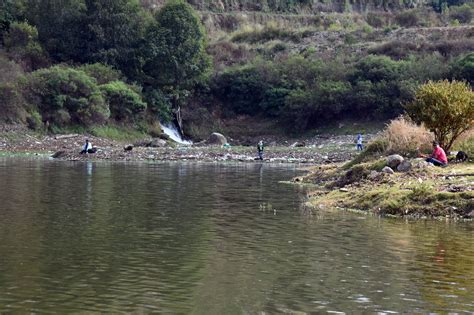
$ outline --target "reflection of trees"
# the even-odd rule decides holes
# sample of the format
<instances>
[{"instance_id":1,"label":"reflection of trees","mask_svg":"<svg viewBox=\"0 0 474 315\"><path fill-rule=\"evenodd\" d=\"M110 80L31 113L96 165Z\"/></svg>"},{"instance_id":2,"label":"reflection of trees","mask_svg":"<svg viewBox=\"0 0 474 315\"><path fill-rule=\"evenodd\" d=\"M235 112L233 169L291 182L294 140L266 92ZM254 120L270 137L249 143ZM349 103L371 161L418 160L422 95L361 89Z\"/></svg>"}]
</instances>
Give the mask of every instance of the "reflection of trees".
<instances>
[{"instance_id":1,"label":"reflection of trees","mask_svg":"<svg viewBox=\"0 0 474 315\"><path fill-rule=\"evenodd\" d=\"M4 196L6 209L2 214L7 218L0 223L0 234L8 246L0 246L0 256L9 258L0 262L0 269L5 277L0 277L0 287L18 286L16 301L21 302L21 297L42 301L42 307L58 310L54 302L66 299L73 310L74 298L88 305L111 305L115 303L119 310L134 310L150 306L179 310L191 297L206 255L208 209L202 208L195 212L191 205L196 203L196 197L213 188L204 181L210 181L212 174L197 183L193 177L197 170L185 175L178 164L167 167L153 165L95 164L91 175L89 165L83 163L55 164L39 162L35 172L28 170L17 172L26 166L22 163L8 165L11 171L2 175L1 188L4 193L16 192L14 198ZM21 226L10 225L6 227L5 222L14 222ZM12 245L18 243L18 247L12 251Z\"/></svg>"}]
</instances>

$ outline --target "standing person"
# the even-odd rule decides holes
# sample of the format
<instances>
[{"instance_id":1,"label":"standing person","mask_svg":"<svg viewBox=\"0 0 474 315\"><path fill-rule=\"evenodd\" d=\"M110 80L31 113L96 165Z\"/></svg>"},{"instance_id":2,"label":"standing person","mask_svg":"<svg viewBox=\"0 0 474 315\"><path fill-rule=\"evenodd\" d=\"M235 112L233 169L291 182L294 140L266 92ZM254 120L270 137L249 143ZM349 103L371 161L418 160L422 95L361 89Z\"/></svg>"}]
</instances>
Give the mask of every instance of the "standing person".
<instances>
[{"instance_id":1,"label":"standing person","mask_svg":"<svg viewBox=\"0 0 474 315\"><path fill-rule=\"evenodd\" d=\"M87 138L86 141L84 145L83 149L80 153L80 154L84 154L89 152L90 149L92 152L92 144Z\"/></svg>"},{"instance_id":2,"label":"standing person","mask_svg":"<svg viewBox=\"0 0 474 315\"><path fill-rule=\"evenodd\" d=\"M257 149L259 158L261 160L263 160L263 153L264 147L263 140L260 140L257 145Z\"/></svg>"},{"instance_id":3,"label":"standing person","mask_svg":"<svg viewBox=\"0 0 474 315\"><path fill-rule=\"evenodd\" d=\"M433 142L433 152L431 156L432 157L427 158L426 161L427 162L431 163L436 166L440 166L443 167L447 166L448 162L445 151L440 147L438 142L434 141Z\"/></svg>"},{"instance_id":4,"label":"standing person","mask_svg":"<svg viewBox=\"0 0 474 315\"><path fill-rule=\"evenodd\" d=\"M362 151L363 149L363 138L361 134L359 133L356 140L357 146L356 146L358 151Z\"/></svg>"}]
</instances>

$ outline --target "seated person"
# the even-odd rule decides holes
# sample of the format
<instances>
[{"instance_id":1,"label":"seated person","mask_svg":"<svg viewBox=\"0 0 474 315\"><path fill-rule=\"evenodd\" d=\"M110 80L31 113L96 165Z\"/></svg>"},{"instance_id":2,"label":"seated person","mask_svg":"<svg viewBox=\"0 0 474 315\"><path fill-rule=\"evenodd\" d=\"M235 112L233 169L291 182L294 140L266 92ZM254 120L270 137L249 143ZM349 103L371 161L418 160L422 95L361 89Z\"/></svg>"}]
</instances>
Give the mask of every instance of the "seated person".
<instances>
[{"instance_id":1,"label":"seated person","mask_svg":"<svg viewBox=\"0 0 474 315\"><path fill-rule=\"evenodd\" d=\"M92 148L92 143L87 139L86 138L86 142L84 146L82 152L81 150L80 154L91 153L95 153L95 151L93 147Z\"/></svg>"},{"instance_id":2,"label":"seated person","mask_svg":"<svg viewBox=\"0 0 474 315\"><path fill-rule=\"evenodd\" d=\"M426 161L427 162L434 164L436 166L443 166L441 167L447 166L448 162L446 154L444 150L440 147L438 142L434 141L433 144L433 149L434 149L432 154L431 157L427 158Z\"/></svg>"}]
</instances>

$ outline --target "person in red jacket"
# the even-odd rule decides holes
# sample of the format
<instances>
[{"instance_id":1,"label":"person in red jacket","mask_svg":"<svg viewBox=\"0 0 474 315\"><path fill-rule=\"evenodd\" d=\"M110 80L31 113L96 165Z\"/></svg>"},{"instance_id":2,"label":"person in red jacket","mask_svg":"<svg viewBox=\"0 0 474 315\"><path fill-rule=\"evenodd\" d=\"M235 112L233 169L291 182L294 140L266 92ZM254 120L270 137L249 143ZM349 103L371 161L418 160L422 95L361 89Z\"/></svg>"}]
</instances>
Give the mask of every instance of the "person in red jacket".
<instances>
[{"instance_id":1,"label":"person in red jacket","mask_svg":"<svg viewBox=\"0 0 474 315\"><path fill-rule=\"evenodd\" d=\"M434 149L432 154L431 157L427 158L426 161L427 162L434 164L436 166L440 166L442 167L447 166L448 162L445 151L440 147L438 142L434 141L433 144L433 149Z\"/></svg>"}]
</instances>

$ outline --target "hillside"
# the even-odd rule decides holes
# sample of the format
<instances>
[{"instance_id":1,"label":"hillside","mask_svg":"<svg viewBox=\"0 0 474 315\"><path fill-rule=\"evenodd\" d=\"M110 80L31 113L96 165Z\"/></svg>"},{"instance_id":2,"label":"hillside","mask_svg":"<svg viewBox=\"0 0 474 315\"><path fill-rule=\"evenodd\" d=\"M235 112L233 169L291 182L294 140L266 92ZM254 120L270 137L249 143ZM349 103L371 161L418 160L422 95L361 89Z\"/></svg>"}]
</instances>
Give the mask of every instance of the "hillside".
<instances>
[{"instance_id":1,"label":"hillside","mask_svg":"<svg viewBox=\"0 0 474 315\"><path fill-rule=\"evenodd\" d=\"M156 136L160 134L159 121L178 123L185 134L197 141L206 138L212 131L219 131L243 142L262 136L277 138L302 137L343 124L380 125L404 112L402 104L410 103L419 85L429 80L457 79L473 83L474 5L471 0L411 1L273 1L166 1L158 0L121 0L116 2L71 0L60 6L51 6L49 2L3 0L0 4L0 120L7 124L22 124L36 130L54 133L69 129L86 131L115 128Z\"/></svg>"}]
</instances>

